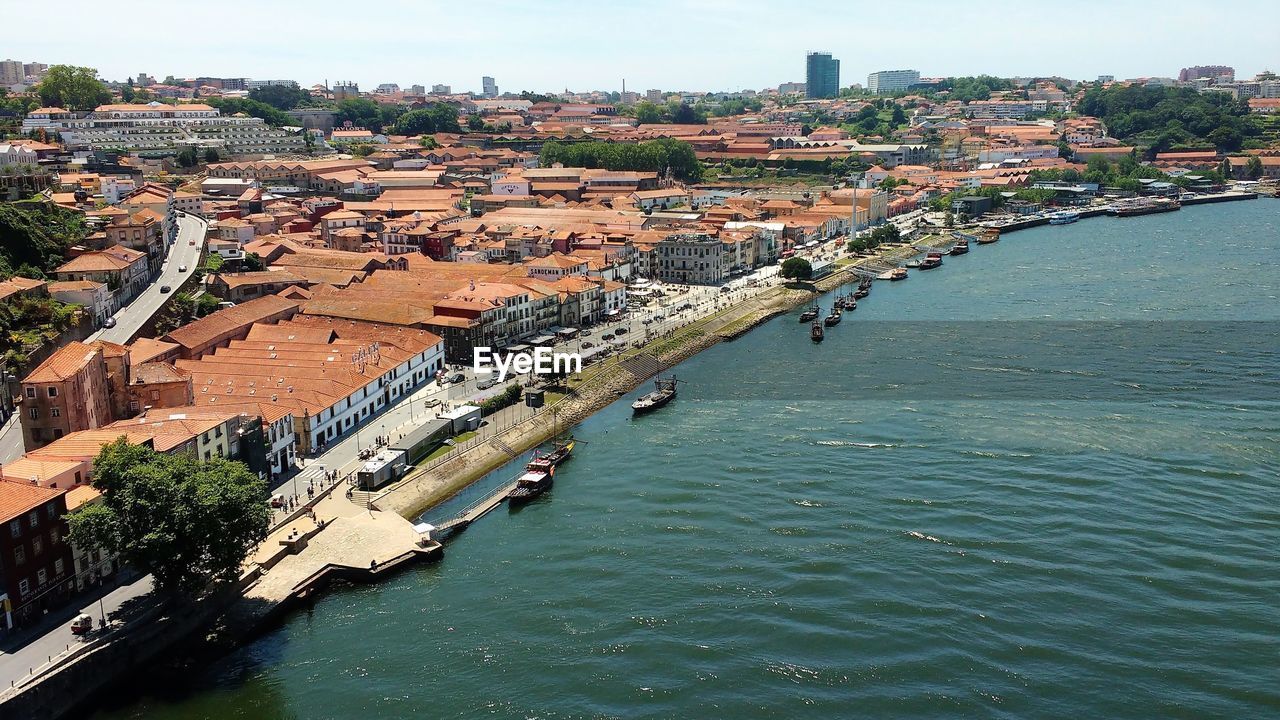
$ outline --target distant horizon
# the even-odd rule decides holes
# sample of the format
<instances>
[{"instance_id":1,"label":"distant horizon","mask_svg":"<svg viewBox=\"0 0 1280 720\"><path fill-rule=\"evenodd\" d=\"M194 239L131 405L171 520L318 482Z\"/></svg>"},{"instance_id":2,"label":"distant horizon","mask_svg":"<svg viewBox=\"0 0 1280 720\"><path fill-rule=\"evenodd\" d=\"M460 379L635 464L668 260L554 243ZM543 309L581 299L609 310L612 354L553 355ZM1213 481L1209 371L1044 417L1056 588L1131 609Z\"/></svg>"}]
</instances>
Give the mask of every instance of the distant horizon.
<instances>
[{"instance_id":1,"label":"distant horizon","mask_svg":"<svg viewBox=\"0 0 1280 720\"><path fill-rule=\"evenodd\" d=\"M655 0L642 7L603 7L551 0L536 5L495 0L486 23L458 4L393 2L380 9L381 17L336 22L351 6L331 0L263 5L237 0L183 9L182 18L139 23L139 18L168 18L174 6L154 0L137 0L127 11L82 0L68 0L61 23L68 42L19 35L6 39L5 59L95 67L105 80L122 82L143 72L154 77L241 77L262 80L296 80L302 87L353 80L364 92L384 83L450 86L453 93L480 92L482 74L496 78L500 93L618 92L625 86L643 95L646 90L712 92L768 89L787 82L805 82L804 56L811 51L829 52L841 61L840 87L866 84L869 72L912 68L925 77L988 75L1003 77L1058 77L1087 82L1108 74L1119 80L1146 77L1177 77L1180 68L1216 64L1234 66L1238 80L1280 68L1280 4L1243 0L1231 3L1231 11L1206 14L1203 2L1120 3L1080 0L1069 17L1009 0L994 0L979 11L951 6L931 7L926 17L904 17L896 9L857 3L815 3L804 13L772 20L777 5L756 0ZM7 13L16 28L46 22L38 7L23 3ZM601 27L635 29L634 34L595 41ZM665 18L679 18L681 32L663 32ZM217 34L230 19L237 27ZM403 37L387 28L406 28Z\"/></svg>"}]
</instances>

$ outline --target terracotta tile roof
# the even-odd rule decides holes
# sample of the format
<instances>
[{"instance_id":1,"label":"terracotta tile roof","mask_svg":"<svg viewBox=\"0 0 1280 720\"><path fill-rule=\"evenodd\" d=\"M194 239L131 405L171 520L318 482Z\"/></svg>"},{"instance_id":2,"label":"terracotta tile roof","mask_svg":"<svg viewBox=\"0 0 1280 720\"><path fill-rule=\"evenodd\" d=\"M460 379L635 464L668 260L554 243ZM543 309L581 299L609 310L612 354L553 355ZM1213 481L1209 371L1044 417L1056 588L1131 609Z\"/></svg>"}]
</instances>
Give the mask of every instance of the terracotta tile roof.
<instances>
[{"instance_id":1,"label":"terracotta tile roof","mask_svg":"<svg viewBox=\"0 0 1280 720\"><path fill-rule=\"evenodd\" d=\"M102 493L91 485L83 484L72 487L67 491L66 498L67 511L70 512L101 497Z\"/></svg>"},{"instance_id":2,"label":"terracotta tile roof","mask_svg":"<svg viewBox=\"0 0 1280 720\"><path fill-rule=\"evenodd\" d=\"M0 480L0 522L7 522L24 514L62 495L66 491L49 488L45 488L29 484L7 480Z\"/></svg>"},{"instance_id":3,"label":"terracotta tile roof","mask_svg":"<svg viewBox=\"0 0 1280 720\"><path fill-rule=\"evenodd\" d=\"M164 339L189 348L199 347L238 327L246 327L264 319L297 307L298 302L275 295L267 295L211 314L170 332Z\"/></svg>"},{"instance_id":4,"label":"terracotta tile roof","mask_svg":"<svg viewBox=\"0 0 1280 720\"><path fill-rule=\"evenodd\" d=\"M23 383L54 383L64 381L82 370L91 363L101 354L101 349L76 341L72 341L57 350L26 377Z\"/></svg>"},{"instance_id":5,"label":"terracotta tile roof","mask_svg":"<svg viewBox=\"0 0 1280 720\"><path fill-rule=\"evenodd\" d=\"M166 362L149 362L132 366L130 384L147 384L181 382L189 379L189 374Z\"/></svg>"},{"instance_id":6,"label":"terracotta tile roof","mask_svg":"<svg viewBox=\"0 0 1280 720\"><path fill-rule=\"evenodd\" d=\"M126 269L135 263L145 259L145 254L118 245L104 250L89 252L74 258L56 269L55 272L89 272L120 271Z\"/></svg>"},{"instance_id":7,"label":"terracotta tile roof","mask_svg":"<svg viewBox=\"0 0 1280 720\"><path fill-rule=\"evenodd\" d=\"M50 479L69 471L74 471L82 466L84 462L77 460L53 459L44 459L25 455L9 463L5 464L2 469L3 478L26 484L35 479L40 483L46 483Z\"/></svg>"},{"instance_id":8,"label":"terracotta tile roof","mask_svg":"<svg viewBox=\"0 0 1280 720\"><path fill-rule=\"evenodd\" d=\"M150 338L140 338L129 345L130 359L131 365L138 365L149 362L155 358L170 352L176 351L179 347L176 343L172 343Z\"/></svg>"}]
</instances>

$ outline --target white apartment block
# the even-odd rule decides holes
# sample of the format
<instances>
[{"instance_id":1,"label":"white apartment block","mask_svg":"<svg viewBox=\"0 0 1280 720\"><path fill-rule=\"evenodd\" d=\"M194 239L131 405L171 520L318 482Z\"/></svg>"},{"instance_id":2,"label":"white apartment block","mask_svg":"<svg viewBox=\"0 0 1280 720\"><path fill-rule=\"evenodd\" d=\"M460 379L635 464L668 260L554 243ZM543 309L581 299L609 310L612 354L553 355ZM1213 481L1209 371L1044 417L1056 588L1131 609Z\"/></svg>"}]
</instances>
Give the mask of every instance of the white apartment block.
<instances>
[{"instance_id":1,"label":"white apartment block","mask_svg":"<svg viewBox=\"0 0 1280 720\"><path fill-rule=\"evenodd\" d=\"M868 77L868 91L875 93L890 93L906 90L920 81L920 72L915 70L887 70L871 73Z\"/></svg>"},{"instance_id":2,"label":"white apartment block","mask_svg":"<svg viewBox=\"0 0 1280 720\"><path fill-rule=\"evenodd\" d=\"M144 105L103 105L88 113L72 113L59 108L41 108L22 121L24 133L41 128L58 132L70 150L173 151L184 147L213 148L227 154L262 154L303 151L306 143L302 137L269 126L260 118L222 115L216 108L200 104L172 105L154 102Z\"/></svg>"}]
</instances>

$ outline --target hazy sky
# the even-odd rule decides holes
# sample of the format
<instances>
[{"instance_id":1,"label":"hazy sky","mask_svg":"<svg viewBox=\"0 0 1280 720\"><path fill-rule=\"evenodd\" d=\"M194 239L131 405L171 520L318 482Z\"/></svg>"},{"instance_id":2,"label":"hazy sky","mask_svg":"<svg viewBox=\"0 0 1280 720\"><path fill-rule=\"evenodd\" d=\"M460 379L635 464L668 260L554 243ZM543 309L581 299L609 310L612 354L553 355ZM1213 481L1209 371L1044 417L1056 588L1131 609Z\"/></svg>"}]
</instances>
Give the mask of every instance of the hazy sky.
<instances>
[{"instance_id":1,"label":"hazy sky","mask_svg":"<svg viewBox=\"0 0 1280 720\"><path fill-rule=\"evenodd\" d=\"M807 50L831 50L841 61L841 84L864 83L868 71L915 68L925 75L1060 75L1073 78L1175 76L1181 67L1202 64L1231 64L1243 78L1265 69L1280 70L1280 0L1032 0L844 2L766 2L762 0L641 1L491 0L477 2L222 0L195 3L184 0L63 0L54 11L39 2L13 2L3 12L6 27L40 29L13 33L0 42L0 56L27 61L89 65L114 81L138 74L296 79L303 84L353 79L365 90L383 82L451 85L455 92L480 89L480 75L494 75L502 91L619 89L625 77L628 89L736 90L804 80L804 56Z\"/></svg>"}]
</instances>

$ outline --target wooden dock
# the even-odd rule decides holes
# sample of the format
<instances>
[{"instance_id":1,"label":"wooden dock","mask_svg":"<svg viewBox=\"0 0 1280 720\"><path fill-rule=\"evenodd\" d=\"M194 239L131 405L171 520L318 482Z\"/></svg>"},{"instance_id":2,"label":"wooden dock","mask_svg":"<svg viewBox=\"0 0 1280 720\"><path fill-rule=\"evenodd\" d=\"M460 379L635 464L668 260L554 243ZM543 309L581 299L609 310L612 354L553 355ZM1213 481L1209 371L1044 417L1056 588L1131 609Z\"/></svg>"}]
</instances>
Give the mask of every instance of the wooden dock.
<instances>
[{"instance_id":1,"label":"wooden dock","mask_svg":"<svg viewBox=\"0 0 1280 720\"><path fill-rule=\"evenodd\" d=\"M448 540L474 522L498 507L518 484L518 479L504 484L472 504L450 519L437 525L433 536L439 541L443 542Z\"/></svg>"}]
</instances>

